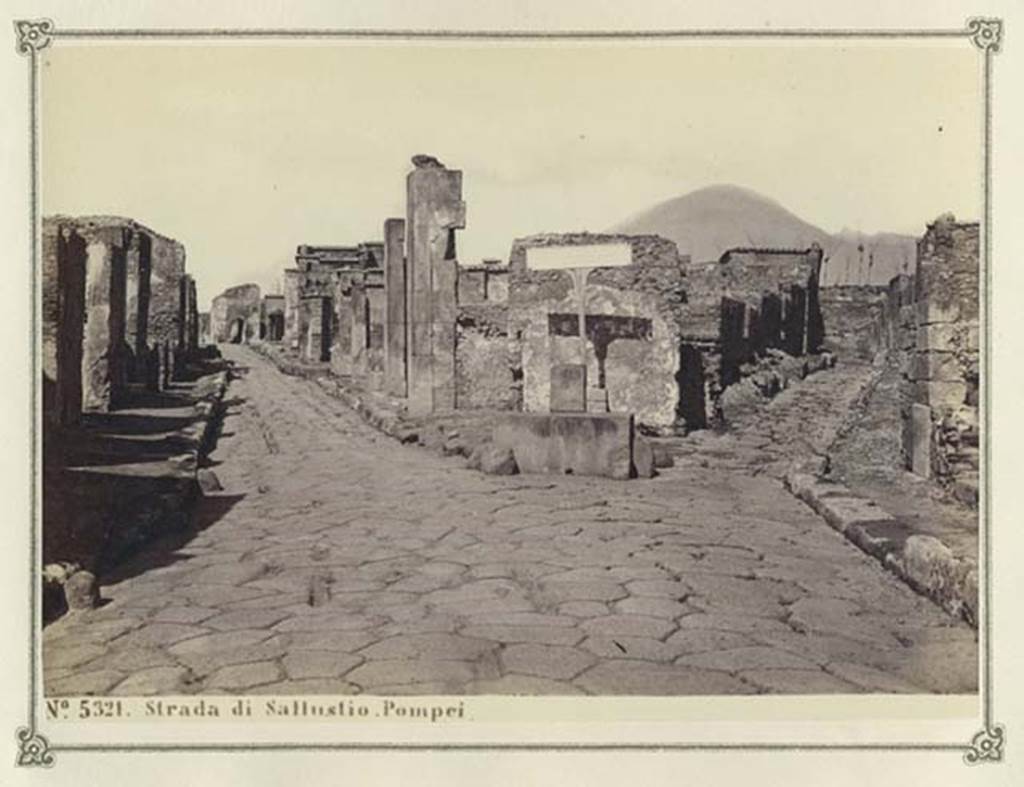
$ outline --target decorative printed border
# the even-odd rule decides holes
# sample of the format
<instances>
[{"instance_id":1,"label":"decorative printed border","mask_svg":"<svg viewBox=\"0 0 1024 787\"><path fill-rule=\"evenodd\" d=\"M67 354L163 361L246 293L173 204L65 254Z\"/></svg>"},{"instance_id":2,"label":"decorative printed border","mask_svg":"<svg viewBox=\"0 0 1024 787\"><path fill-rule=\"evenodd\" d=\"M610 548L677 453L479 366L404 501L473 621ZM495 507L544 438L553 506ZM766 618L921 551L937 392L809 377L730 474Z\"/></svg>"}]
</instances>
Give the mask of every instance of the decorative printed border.
<instances>
[{"instance_id":1,"label":"decorative printed border","mask_svg":"<svg viewBox=\"0 0 1024 787\"><path fill-rule=\"evenodd\" d=\"M29 551L30 587L29 615L32 626L29 648L28 723L16 730L17 766L54 766L56 752L235 752L272 751L679 751L959 751L967 764L1002 762L1006 728L993 720L991 537L991 391L992 287L991 240L992 58L1002 47L1004 27L1002 19L971 17L963 29L905 30L842 29L619 31L442 31L307 29L58 29L50 19L15 20L16 52L28 57L29 100L31 319L29 338L31 351L30 456L33 478L30 494L31 541ZM982 274L984 344L982 353L983 407L983 464L980 521L982 579L980 604L982 729L967 743L940 744L906 742L857 744L769 743L471 743L439 744L417 743L125 744L95 745L51 743L38 729L39 685L38 663L40 619L39 605L38 438L39 397L37 344L39 275L38 258L39 207L38 196L38 55L56 39L164 40L281 39L555 40L698 39L969 39L983 57L983 211Z\"/></svg>"}]
</instances>

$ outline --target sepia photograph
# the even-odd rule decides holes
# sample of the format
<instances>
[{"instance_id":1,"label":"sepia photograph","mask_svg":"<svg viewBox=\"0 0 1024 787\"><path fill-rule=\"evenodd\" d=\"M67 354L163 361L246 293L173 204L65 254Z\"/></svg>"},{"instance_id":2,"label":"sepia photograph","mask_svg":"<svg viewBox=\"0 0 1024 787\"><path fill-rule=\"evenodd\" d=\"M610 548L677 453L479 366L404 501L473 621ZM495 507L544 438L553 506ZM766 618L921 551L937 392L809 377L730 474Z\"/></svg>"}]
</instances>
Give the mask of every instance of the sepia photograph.
<instances>
[{"instance_id":1,"label":"sepia photograph","mask_svg":"<svg viewBox=\"0 0 1024 787\"><path fill-rule=\"evenodd\" d=\"M979 439L979 113L978 52L968 45L860 47L506 43L59 47L42 54L43 459L44 674L46 694L707 694L905 692L972 693L977 690L977 562Z\"/></svg>"},{"instance_id":2,"label":"sepia photograph","mask_svg":"<svg viewBox=\"0 0 1024 787\"><path fill-rule=\"evenodd\" d=\"M103 721L115 741L139 722L232 720L461 725L561 698L579 703L545 706L566 724L586 721L602 701L733 700L730 720L761 713L765 697L798 698L838 720L844 703L954 702L970 730L954 748L954 760L1001 760L1004 734L992 710L988 571L991 404L991 64L1004 45L1002 20L978 14L948 27L883 33L804 29L688 33L416 30L78 29L42 14L13 20L16 52L29 61L31 138L33 496L31 710L49 726L19 732L19 764L46 764L52 730Z\"/></svg>"}]
</instances>

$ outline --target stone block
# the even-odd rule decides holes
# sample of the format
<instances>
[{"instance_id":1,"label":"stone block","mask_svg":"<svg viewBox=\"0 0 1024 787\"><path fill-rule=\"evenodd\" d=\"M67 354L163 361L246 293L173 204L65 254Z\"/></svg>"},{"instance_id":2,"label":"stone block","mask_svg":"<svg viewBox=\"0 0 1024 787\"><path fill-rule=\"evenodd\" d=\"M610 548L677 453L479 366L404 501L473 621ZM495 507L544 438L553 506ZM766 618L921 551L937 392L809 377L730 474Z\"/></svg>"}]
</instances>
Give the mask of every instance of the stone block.
<instances>
[{"instance_id":1,"label":"stone block","mask_svg":"<svg viewBox=\"0 0 1024 787\"><path fill-rule=\"evenodd\" d=\"M494 429L493 441L496 446L510 448L521 472L583 475L625 478L630 476L633 457L634 425L632 415L558 413L554 414L521 414L506 415Z\"/></svg>"},{"instance_id":2,"label":"stone block","mask_svg":"<svg viewBox=\"0 0 1024 787\"><path fill-rule=\"evenodd\" d=\"M931 408L922 404L912 404L910 410L910 424L909 435L911 442L907 451L910 461L910 469L916 474L926 478L931 476L932 426L932 417Z\"/></svg>"},{"instance_id":3,"label":"stone block","mask_svg":"<svg viewBox=\"0 0 1024 787\"><path fill-rule=\"evenodd\" d=\"M968 386L965 382L945 381L918 381L914 383L915 389L914 398L917 403L926 405L933 409L957 409L967 401Z\"/></svg>"},{"instance_id":4,"label":"stone block","mask_svg":"<svg viewBox=\"0 0 1024 787\"><path fill-rule=\"evenodd\" d=\"M953 382L962 382L964 377L963 368L956 355L950 352L927 351L916 353L914 358L913 379L920 381Z\"/></svg>"},{"instance_id":5,"label":"stone block","mask_svg":"<svg viewBox=\"0 0 1024 787\"><path fill-rule=\"evenodd\" d=\"M587 381L586 366L582 364L553 364L551 368L550 408L552 412L587 412Z\"/></svg>"},{"instance_id":6,"label":"stone block","mask_svg":"<svg viewBox=\"0 0 1024 787\"><path fill-rule=\"evenodd\" d=\"M609 392L606 388L588 387L586 390L586 411L594 413L603 413L609 411Z\"/></svg>"}]
</instances>

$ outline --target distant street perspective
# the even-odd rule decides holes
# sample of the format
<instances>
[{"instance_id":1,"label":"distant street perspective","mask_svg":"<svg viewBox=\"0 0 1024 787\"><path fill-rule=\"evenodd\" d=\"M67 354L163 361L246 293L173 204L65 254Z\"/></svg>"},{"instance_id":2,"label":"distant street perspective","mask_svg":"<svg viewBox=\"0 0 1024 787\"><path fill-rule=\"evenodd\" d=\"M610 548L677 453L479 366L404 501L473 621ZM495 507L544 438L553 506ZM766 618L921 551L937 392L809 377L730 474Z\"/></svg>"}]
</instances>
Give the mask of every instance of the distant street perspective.
<instances>
[{"instance_id":1,"label":"distant street perspective","mask_svg":"<svg viewBox=\"0 0 1024 787\"><path fill-rule=\"evenodd\" d=\"M210 47L211 79L171 77L166 94L93 85L96 75L122 86L132 62L144 73L192 74L188 52L157 46L110 61L96 51L75 54L96 71L56 61L45 117L62 117L82 89L98 118L109 94L139 96L140 139L110 130L127 152L165 128L119 189L55 142L51 196L69 171L97 188L46 209L40 223L42 539L39 568L44 693L50 697L261 695L532 695L973 694L978 691L979 521L985 448L980 291L982 244L972 181L956 168L974 133L958 93L977 89L977 76L943 48L908 52L900 85L878 85L866 111L852 81L863 67L896 74L888 50L763 52L695 47L567 47L554 66L547 47L465 47L457 60L435 46L275 48ZM182 119L194 100L212 118L202 134ZM353 70L379 75L380 87L330 77ZM675 83L695 66L708 73L689 93ZM794 206L737 183L747 174ZM848 98L832 113L821 108L836 90ZM878 112L883 97L912 120ZM819 227L794 211L827 217ZM84 129L99 151L107 138Z\"/></svg>"}]
</instances>

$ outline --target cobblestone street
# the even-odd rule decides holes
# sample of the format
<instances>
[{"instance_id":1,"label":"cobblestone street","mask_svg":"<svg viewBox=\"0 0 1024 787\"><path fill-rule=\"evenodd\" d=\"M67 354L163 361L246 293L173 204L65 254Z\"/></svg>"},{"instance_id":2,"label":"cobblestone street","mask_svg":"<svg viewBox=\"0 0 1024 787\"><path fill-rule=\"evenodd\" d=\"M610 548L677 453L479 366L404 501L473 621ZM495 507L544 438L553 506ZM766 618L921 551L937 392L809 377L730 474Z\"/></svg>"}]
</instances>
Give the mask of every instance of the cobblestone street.
<instances>
[{"instance_id":1,"label":"cobblestone street","mask_svg":"<svg viewBox=\"0 0 1024 787\"><path fill-rule=\"evenodd\" d=\"M220 441L210 460L223 488L201 500L194 532L150 545L103 585L104 606L64 617L43 633L46 694L351 693L396 694L698 694L976 691L976 633L912 591L824 523L768 473L754 473L757 446L771 447L772 434L746 444L744 461L701 464L695 454L651 480L620 482L584 477L488 476L463 468L464 462L386 439L312 381L284 375L248 347L226 346L223 354L236 365ZM847 383L838 367L795 386L773 401L772 433L814 435L808 412L839 418L846 406L821 404ZM785 407L817 394L816 407Z\"/></svg>"}]
</instances>

